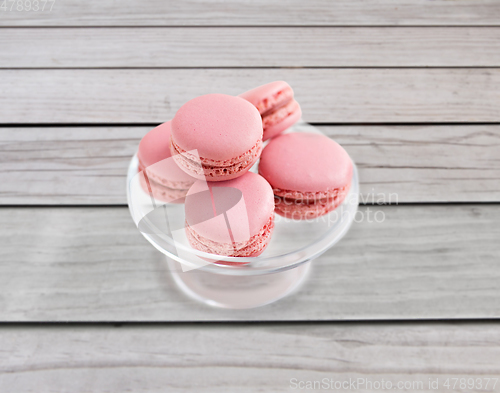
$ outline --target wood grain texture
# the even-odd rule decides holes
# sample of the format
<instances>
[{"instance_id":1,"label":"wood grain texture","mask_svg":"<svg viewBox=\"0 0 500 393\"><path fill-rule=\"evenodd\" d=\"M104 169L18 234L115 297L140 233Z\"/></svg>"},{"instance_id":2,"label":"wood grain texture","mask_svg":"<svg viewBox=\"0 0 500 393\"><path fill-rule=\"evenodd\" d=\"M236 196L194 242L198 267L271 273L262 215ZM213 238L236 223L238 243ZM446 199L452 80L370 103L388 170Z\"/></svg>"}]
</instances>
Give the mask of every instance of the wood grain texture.
<instances>
[{"instance_id":1,"label":"wood grain texture","mask_svg":"<svg viewBox=\"0 0 500 393\"><path fill-rule=\"evenodd\" d=\"M93 29L71 28L34 28L28 29L6 28L1 31L5 39L0 41L0 68L51 68L92 67L96 68L165 67L189 68L204 67L431 67L494 67L500 65L500 27L461 27L389 28L385 27L363 28L352 27L346 28L309 27L259 28L206 27L202 28L107 28Z\"/></svg>"},{"instance_id":2,"label":"wood grain texture","mask_svg":"<svg viewBox=\"0 0 500 393\"><path fill-rule=\"evenodd\" d=\"M431 202L500 202L500 163L497 158L500 141L500 126L471 125L467 126L325 126L319 127L323 132L343 145L358 166L361 180L361 202L368 204L378 203L382 198L386 203ZM126 204L125 186L127 166L131 157L136 151L140 138L152 127L85 127L35 128L0 128L0 204Z\"/></svg>"},{"instance_id":3,"label":"wood grain texture","mask_svg":"<svg viewBox=\"0 0 500 393\"><path fill-rule=\"evenodd\" d=\"M255 86L275 80L287 80L295 90L296 98L302 106L304 119L309 122L321 123L420 122L500 122L500 69L494 68L477 69L198 69L66 70L0 70L0 118L2 123L152 123L165 121L172 117L181 105L195 96L211 93L239 94Z\"/></svg>"},{"instance_id":4,"label":"wood grain texture","mask_svg":"<svg viewBox=\"0 0 500 393\"><path fill-rule=\"evenodd\" d=\"M212 325L96 327L0 327L0 390L5 391L51 393L70 392L85 392L106 393L130 391L139 392L284 392L295 391L293 382L330 380L343 382L351 380L388 381L396 388L399 382L407 382L410 388L396 391L450 392L444 385L447 378L474 378L475 387L482 381L483 389L487 378L498 378L500 373L499 323L424 324L360 324L230 325L224 324ZM345 389L341 391L371 391L364 386L355 385L356 389ZM490 380L488 391L498 391L500 382L492 389L494 382ZM439 382L437 389L429 389L429 380Z\"/></svg>"},{"instance_id":5,"label":"wood grain texture","mask_svg":"<svg viewBox=\"0 0 500 393\"><path fill-rule=\"evenodd\" d=\"M250 2L243 0L215 1L209 2L202 0L178 1L147 0L141 1L127 0L116 2L109 0L91 0L83 2L76 0L57 1L51 11L26 12L6 11L2 12L0 21L2 26L185 26L207 25L216 26L253 25L257 26L318 25L322 26L345 25L500 25L500 6L496 0L462 0L451 2L444 0L427 1L423 0L358 0L354 1L346 0L337 1L321 0L312 0L305 2L297 0L288 1L280 0L255 0Z\"/></svg>"},{"instance_id":6,"label":"wood grain texture","mask_svg":"<svg viewBox=\"0 0 500 393\"><path fill-rule=\"evenodd\" d=\"M499 318L500 274L498 240L500 236L500 205L433 205L421 206L361 207L362 214L341 242L314 261L308 281L294 294L274 304L251 310L233 310L214 309L191 300L178 290L172 280L163 255L157 251L139 234L126 208L0 208L0 321L235 321L342 320L472 318ZM373 220L378 210L378 222ZM290 244L295 238L290 235Z\"/></svg>"}]
</instances>

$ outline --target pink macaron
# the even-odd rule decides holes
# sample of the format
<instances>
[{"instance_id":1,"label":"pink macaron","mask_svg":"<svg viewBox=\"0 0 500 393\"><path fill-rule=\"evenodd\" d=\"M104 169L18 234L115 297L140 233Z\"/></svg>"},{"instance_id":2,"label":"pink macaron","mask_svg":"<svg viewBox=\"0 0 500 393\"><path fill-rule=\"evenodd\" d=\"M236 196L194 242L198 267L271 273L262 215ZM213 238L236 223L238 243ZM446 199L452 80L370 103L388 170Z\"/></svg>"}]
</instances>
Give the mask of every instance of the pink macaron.
<instances>
[{"instance_id":1,"label":"pink macaron","mask_svg":"<svg viewBox=\"0 0 500 393\"><path fill-rule=\"evenodd\" d=\"M264 141L278 135L300 120L302 114L300 106L294 98L294 93L292 88L285 81L276 81L255 88L239 95L254 105L258 110L262 117L263 129L263 139Z\"/></svg>"},{"instance_id":2,"label":"pink macaron","mask_svg":"<svg viewBox=\"0 0 500 393\"><path fill-rule=\"evenodd\" d=\"M213 254L236 257L252 257L260 255L268 245L274 228L274 200L272 188L264 178L252 172L248 172L238 178L222 182L211 182L197 181L190 189L186 198L185 211L186 221L185 225L187 237L192 247L198 250Z\"/></svg>"},{"instance_id":3,"label":"pink macaron","mask_svg":"<svg viewBox=\"0 0 500 393\"><path fill-rule=\"evenodd\" d=\"M289 133L274 137L263 150L259 165L259 173L271 184L275 197L275 211L282 216L293 219L310 219L326 214L338 207L344 200L349 190L353 171L353 164L347 152L337 143L323 135L308 133Z\"/></svg>"},{"instance_id":4,"label":"pink macaron","mask_svg":"<svg viewBox=\"0 0 500 393\"><path fill-rule=\"evenodd\" d=\"M171 126L171 122L169 121L158 126L147 133L142 139L139 145L137 156L139 161L139 171L143 171L144 176L140 176L140 183L145 192L152 194L155 199L166 202L182 202L189 189L196 180L180 169L171 156L170 148Z\"/></svg>"},{"instance_id":5,"label":"pink macaron","mask_svg":"<svg viewBox=\"0 0 500 393\"><path fill-rule=\"evenodd\" d=\"M192 99L180 108L172 121L171 150L177 163L185 172L198 179L210 181L223 181L236 178L244 174L253 165L260 155L262 147L262 124L260 116L256 108L247 101L238 97L221 94L209 94Z\"/></svg>"}]
</instances>

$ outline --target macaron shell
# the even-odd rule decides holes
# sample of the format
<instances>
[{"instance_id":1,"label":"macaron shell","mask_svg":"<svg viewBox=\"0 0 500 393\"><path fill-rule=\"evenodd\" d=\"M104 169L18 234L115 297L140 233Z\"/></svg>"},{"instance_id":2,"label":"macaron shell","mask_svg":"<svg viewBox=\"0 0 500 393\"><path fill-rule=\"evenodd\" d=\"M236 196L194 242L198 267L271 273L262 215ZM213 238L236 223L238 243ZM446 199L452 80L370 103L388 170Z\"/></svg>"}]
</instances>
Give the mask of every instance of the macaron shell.
<instances>
[{"instance_id":1,"label":"macaron shell","mask_svg":"<svg viewBox=\"0 0 500 393\"><path fill-rule=\"evenodd\" d=\"M170 146L171 128L171 120L156 127L147 133L140 141L137 155L139 162L139 172L147 168L147 175L157 183L166 187L177 189L188 189L194 183L195 179L179 168L171 156Z\"/></svg>"},{"instance_id":2,"label":"macaron shell","mask_svg":"<svg viewBox=\"0 0 500 393\"><path fill-rule=\"evenodd\" d=\"M286 115L283 117L276 116L276 120L270 121L268 126L264 126L264 130L263 139L264 141L274 137L280 134L295 124L301 119L302 115L301 107L294 99L290 104L278 110L279 111L286 109ZM268 115L263 117L263 124L265 125L267 119L272 117L272 115Z\"/></svg>"},{"instance_id":3,"label":"macaron shell","mask_svg":"<svg viewBox=\"0 0 500 393\"><path fill-rule=\"evenodd\" d=\"M263 150L259 165L259 173L270 183L272 187L284 190L315 193L340 188L350 183L353 169L352 162L348 154L338 143L323 135L297 132L279 135L271 140Z\"/></svg>"},{"instance_id":4,"label":"macaron shell","mask_svg":"<svg viewBox=\"0 0 500 393\"><path fill-rule=\"evenodd\" d=\"M261 117L257 109L243 98L221 94L209 94L192 99L182 106L177 112L172 122L172 141L184 151L198 150L199 157L215 160L228 160L242 155L249 151L261 139L263 134Z\"/></svg>"},{"instance_id":5,"label":"macaron shell","mask_svg":"<svg viewBox=\"0 0 500 393\"><path fill-rule=\"evenodd\" d=\"M186 195L189 189L177 189L168 187L158 183L149 178L146 181L146 177L141 173L139 180L141 187L146 194L152 195L154 199L164 202L169 203L183 203Z\"/></svg>"},{"instance_id":6,"label":"macaron shell","mask_svg":"<svg viewBox=\"0 0 500 393\"><path fill-rule=\"evenodd\" d=\"M213 254L237 257L255 257L261 254L268 247L274 227L274 216L271 216L267 224L261 229L260 233L253 236L244 246L239 249L233 248L231 244L214 242L202 237L188 225L186 227L186 235L191 246L197 250ZM239 264L233 262L209 260L208 261L226 265Z\"/></svg>"},{"instance_id":7,"label":"macaron shell","mask_svg":"<svg viewBox=\"0 0 500 393\"><path fill-rule=\"evenodd\" d=\"M187 224L192 227L196 226L195 230L202 237L215 242L228 243L227 234L227 226L222 209L226 211L235 242L248 242L252 236L258 234L274 214L274 197L271 186L260 175L248 172L236 179L222 182L209 182L197 181L190 189L186 198L185 212ZM237 190L230 195L225 192L218 187ZM239 204L242 195L244 204ZM238 206L234 209L229 209L233 205ZM211 192L203 194L207 189ZM240 236L246 232L247 236ZM233 197L233 201L228 200ZM219 208L214 210L214 206Z\"/></svg>"},{"instance_id":8,"label":"macaron shell","mask_svg":"<svg viewBox=\"0 0 500 393\"><path fill-rule=\"evenodd\" d=\"M162 160L162 159L170 157L169 147L171 131L171 120L161 124L149 131L144 136L140 141L137 155L139 159L144 166L148 166Z\"/></svg>"},{"instance_id":9,"label":"macaron shell","mask_svg":"<svg viewBox=\"0 0 500 393\"><path fill-rule=\"evenodd\" d=\"M283 81L277 81L259 86L244 93L240 94L240 96L254 105L258 110L261 115L265 114L266 112L274 110L278 108L292 100L294 95L293 90L287 82Z\"/></svg>"}]
</instances>

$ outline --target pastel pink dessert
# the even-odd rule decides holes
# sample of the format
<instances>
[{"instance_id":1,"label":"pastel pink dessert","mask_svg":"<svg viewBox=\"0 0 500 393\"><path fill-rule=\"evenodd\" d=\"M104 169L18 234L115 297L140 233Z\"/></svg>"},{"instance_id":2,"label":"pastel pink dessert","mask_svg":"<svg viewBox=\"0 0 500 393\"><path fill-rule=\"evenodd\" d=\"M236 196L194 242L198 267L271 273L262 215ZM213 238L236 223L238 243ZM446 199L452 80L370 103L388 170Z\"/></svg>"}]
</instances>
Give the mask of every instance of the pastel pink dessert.
<instances>
[{"instance_id":1,"label":"pastel pink dessert","mask_svg":"<svg viewBox=\"0 0 500 393\"><path fill-rule=\"evenodd\" d=\"M310 219L326 214L335 209L343 202L349 190L353 171L353 164L347 152L337 143L323 135L307 133L289 133L273 138L263 150L259 165L259 173L271 184L275 197L275 211L282 216L293 219Z\"/></svg>"},{"instance_id":2,"label":"pastel pink dessert","mask_svg":"<svg viewBox=\"0 0 500 393\"><path fill-rule=\"evenodd\" d=\"M147 133L142 139L140 143L137 155L139 162L139 166L138 170L143 172L145 176L140 176L140 183L144 191L153 195L154 198L166 202L183 202L183 199L194 182L195 179L182 171L171 157L170 148L171 122L169 121L158 126Z\"/></svg>"},{"instance_id":3,"label":"pastel pink dessert","mask_svg":"<svg viewBox=\"0 0 500 393\"><path fill-rule=\"evenodd\" d=\"M257 174L248 172L238 178L222 182L211 182L197 181L190 189L186 198L185 211L186 221L185 225L187 237L192 247L198 250L213 254L236 257L252 257L260 255L268 245L274 228L274 200L272 188L264 178Z\"/></svg>"},{"instance_id":4,"label":"pastel pink dessert","mask_svg":"<svg viewBox=\"0 0 500 393\"><path fill-rule=\"evenodd\" d=\"M241 98L222 94L209 94L192 99L180 108L172 121L171 151L180 168L195 178L210 181L225 181L241 176L253 165L260 155L262 147L262 124L260 116L256 108L247 101Z\"/></svg>"},{"instance_id":5,"label":"pastel pink dessert","mask_svg":"<svg viewBox=\"0 0 500 393\"><path fill-rule=\"evenodd\" d=\"M300 120L302 114L300 106L294 98L294 93L292 88L285 81L276 81L257 87L239 95L254 105L258 110L261 115L263 124L263 139L264 141L278 135Z\"/></svg>"}]
</instances>

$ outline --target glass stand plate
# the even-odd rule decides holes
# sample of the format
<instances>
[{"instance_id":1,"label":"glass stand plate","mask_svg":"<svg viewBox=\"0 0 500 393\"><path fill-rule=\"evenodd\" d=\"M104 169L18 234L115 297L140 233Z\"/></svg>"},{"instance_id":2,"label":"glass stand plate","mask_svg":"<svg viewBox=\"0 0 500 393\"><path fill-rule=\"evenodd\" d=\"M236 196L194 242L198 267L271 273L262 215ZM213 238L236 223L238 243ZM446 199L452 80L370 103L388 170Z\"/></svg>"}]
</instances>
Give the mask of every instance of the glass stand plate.
<instances>
[{"instance_id":1,"label":"glass stand plate","mask_svg":"<svg viewBox=\"0 0 500 393\"><path fill-rule=\"evenodd\" d=\"M275 228L269 245L262 255L252 258L222 257L192 249L184 232L184 205L179 203L166 203L156 200L140 186L137 157L133 156L129 166L127 180L127 191L128 205L133 219L142 234L153 246L166 255L170 270L179 288L189 296L212 306L238 309L256 307L271 303L289 294L303 282L311 265L311 261L336 244L347 232L356 216L359 200L359 183L357 169L353 162L354 169L349 192L343 203L335 210L323 216L314 219L298 221L275 215ZM318 129L302 121L286 132L302 132L321 133ZM193 266L193 258L205 263ZM251 170L257 172L258 161ZM211 261L223 261L227 264L211 263ZM238 262L238 265L228 265L227 262Z\"/></svg>"}]
</instances>

